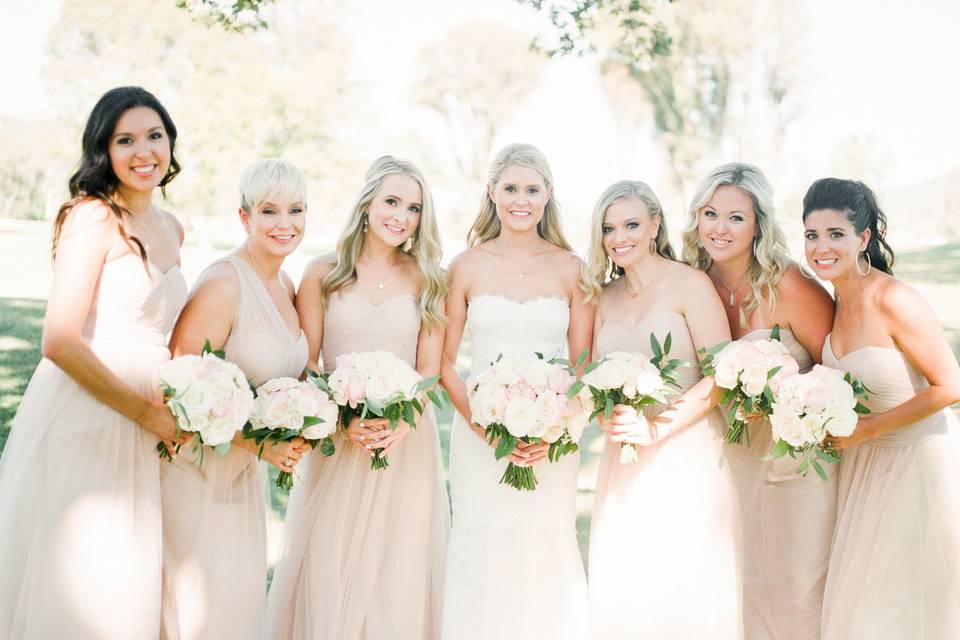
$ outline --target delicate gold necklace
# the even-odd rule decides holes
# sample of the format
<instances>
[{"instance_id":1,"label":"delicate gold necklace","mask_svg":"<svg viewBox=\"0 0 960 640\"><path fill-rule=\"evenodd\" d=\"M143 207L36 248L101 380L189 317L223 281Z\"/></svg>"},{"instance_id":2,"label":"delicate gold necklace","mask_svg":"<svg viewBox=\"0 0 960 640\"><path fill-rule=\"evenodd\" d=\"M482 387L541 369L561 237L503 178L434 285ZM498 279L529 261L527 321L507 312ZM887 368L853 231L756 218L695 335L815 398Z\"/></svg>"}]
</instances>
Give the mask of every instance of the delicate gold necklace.
<instances>
[{"instance_id":1,"label":"delicate gold necklace","mask_svg":"<svg viewBox=\"0 0 960 640\"><path fill-rule=\"evenodd\" d=\"M720 283L729 295L728 302L728 306L732 308L735 306L735 293L743 283L749 273L745 272L744 274L732 289L728 285L714 264L714 272Z\"/></svg>"}]
</instances>

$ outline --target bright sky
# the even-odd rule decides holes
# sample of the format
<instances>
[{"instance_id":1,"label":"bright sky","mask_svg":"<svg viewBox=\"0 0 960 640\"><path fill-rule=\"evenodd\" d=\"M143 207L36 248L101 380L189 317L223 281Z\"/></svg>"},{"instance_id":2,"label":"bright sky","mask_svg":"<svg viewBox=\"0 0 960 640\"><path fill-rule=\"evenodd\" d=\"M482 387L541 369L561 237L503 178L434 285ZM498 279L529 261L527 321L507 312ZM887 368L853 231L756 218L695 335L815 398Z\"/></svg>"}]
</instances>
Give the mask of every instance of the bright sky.
<instances>
[{"instance_id":1,"label":"bright sky","mask_svg":"<svg viewBox=\"0 0 960 640\"><path fill-rule=\"evenodd\" d=\"M815 166L835 141L858 134L869 140L890 162L890 187L917 182L949 172L960 164L956 151L960 138L960 123L956 105L960 103L960 37L960 4L952 0L920 0L910 3L881 0L809 0L811 43L804 90L807 98L802 116L790 126L788 141L796 155ZM593 194L627 171L616 153L616 132L596 72L596 61L565 59L551 62L538 89L524 102L494 144L521 139L540 145L553 163L558 185L575 176ZM495 21L534 34L540 22L529 9L511 0L412 0L402 3L386 0L355 3L342 27L354 49L356 75L381 78L373 99L389 106L412 72L420 45L441 38L452 25L475 20ZM59 0L0 0L0 66L6 86L0 97L0 113L21 115L42 112L45 103L42 71L47 32L58 16ZM631 158L629 173L649 175L653 184L660 178L656 156L640 153ZM589 208L590 201L574 203Z\"/></svg>"}]
</instances>

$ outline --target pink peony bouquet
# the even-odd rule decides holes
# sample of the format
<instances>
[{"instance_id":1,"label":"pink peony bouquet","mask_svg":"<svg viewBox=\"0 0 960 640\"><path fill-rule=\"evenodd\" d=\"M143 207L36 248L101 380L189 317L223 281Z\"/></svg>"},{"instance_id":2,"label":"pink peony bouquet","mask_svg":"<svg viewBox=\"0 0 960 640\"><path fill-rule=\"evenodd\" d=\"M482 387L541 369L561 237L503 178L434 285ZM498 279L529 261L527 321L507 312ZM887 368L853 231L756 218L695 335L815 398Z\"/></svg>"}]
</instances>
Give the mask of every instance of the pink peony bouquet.
<instances>
[{"instance_id":1,"label":"pink peony bouquet","mask_svg":"<svg viewBox=\"0 0 960 640\"><path fill-rule=\"evenodd\" d=\"M526 443L549 443L548 459L553 463L562 456L579 450L577 444L588 421L590 395L582 383L576 380L569 362L556 359L546 362L539 353L536 357L524 358L501 357L487 369L467 381L467 395L474 422L485 429L488 441L497 443L495 456L498 460L510 455L519 440ZM536 487L537 481L532 467L521 467L509 462L500 482L519 490L533 491Z\"/></svg>"},{"instance_id":2,"label":"pink peony bouquet","mask_svg":"<svg viewBox=\"0 0 960 640\"><path fill-rule=\"evenodd\" d=\"M809 373L796 375L784 381L777 390L770 417L774 446L769 458L780 458L786 455L802 460L797 473L805 476L812 467L823 480L828 480L820 461L834 463L840 460L837 451L824 442L827 436L847 437L853 433L857 425L859 414L869 413L869 409L858 401L858 397L865 398L869 391L864 385L849 374L817 364Z\"/></svg>"},{"instance_id":3,"label":"pink peony bouquet","mask_svg":"<svg viewBox=\"0 0 960 640\"><path fill-rule=\"evenodd\" d=\"M613 352L606 355L599 361L592 363L586 367L582 381L589 389L592 398L593 410L591 420L602 414L609 421L616 405L627 405L639 411L648 406L666 403L668 397L679 387L675 378L676 369L685 364L677 359L665 361L671 347L672 336L667 334L663 347L652 333L650 339L653 354L652 358L637 352ZM620 464L635 463L638 459L637 448L631 443L621 443Z\"/></svg>"},{"instance_id":4,"label":"pink peony bouquet","mask_svg":"<svg viewBox=\"0 0 960 640\"><path fill-rule=\"evenodd\" d=\"M701 361L701 369L704 375L713 375L718 386L726 390L721 401L727 408L727 442L739 444L745 440L749 447L749 431L746 427L747 417L770 416L775 395L783 381L798 373L800 367L780 340L779 326L775 326L769 340L740 340L722 344L704 352L705 356Z\"/></svg>"},{"instance_id":5,"label":"pink peony bouquet","mask_svg":"<svg viewBox=\"0 0 960 640\"><path fill-rule=\"evenodd\" d=\"M208 341L201 355L188 354L174 358L163 365L159 372L160 385L166 406L170 409L176 420L178 430L196 433L197 442L194 450L198 452L198 464L202 464L203 452L201 445L208 445L216 448L219 453L225 454L235 434L242 429L247 420L253 405L254 395L242 370L234 364L223 360L223 351L212 351ZM165 443L161 442L156 446L161 458L172 459L173 453L179 453L180 446L171 454Z\"/></svg>"},{"instance_id":6,"label":"pink peony bouquet","mask_svg":"<svg viewBox=\"0 0 960 640\"><path fill-rule=\"evenodd\" d=\"M261 453L268 442L275 444L299 437L305 439L314 449L319 445L322 455L331 456L336 451L332 435L338 424L339 408L330 394L324 377L311 373L307 382L288 377L274 378L258 387L248 423L244 426L243 435L259 444ZM281 470L276 482L278 488L290 490L293 483L292 475Z\"/></svg>"},{"instance_id":7,"label":"pink peony bouquet","mask_svg":"<svg viewBox=\"0 0 960 640\"><path fill-rule=\"evenodd\" d=\"M420 396L424 393L437 407L444 407L445 392L432 389L440 377L424 378L411 366L392 352L378 351L342 354L336 359L336 369L330 376L328 381L329 389L340 408L341 422L346 428L354 417L366 418L371 416L388 419L391 429L395 429L401 419L412 428L416 428L416 416L423 413L426 407ZM380 470L387 468L389 463L382 449L375 449L371 462L371 469Z\"/></svg>"}]
</instances>

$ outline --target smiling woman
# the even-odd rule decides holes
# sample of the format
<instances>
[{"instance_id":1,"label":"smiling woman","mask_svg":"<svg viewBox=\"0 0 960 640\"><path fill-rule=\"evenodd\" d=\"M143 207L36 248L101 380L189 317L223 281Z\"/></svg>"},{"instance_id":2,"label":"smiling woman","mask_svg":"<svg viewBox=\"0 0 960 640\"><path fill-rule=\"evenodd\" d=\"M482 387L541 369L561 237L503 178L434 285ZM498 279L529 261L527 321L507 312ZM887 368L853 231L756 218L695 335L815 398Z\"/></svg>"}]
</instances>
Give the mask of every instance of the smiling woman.
<instances>
[{"instance_id":1,"label":"smiling woman","mask_svg":"<svg viewBox=\"0 0 960 640\"><path fill-rule=\"evenodd\" d=\"M83 153L79 168L69 181L72 199L61 207L54 228L54 280L44 322L43 355L20 404L0 465L0 580L0 637L156 638L160 632L161 516L157 440L182 441L171 414L160 400L155 373L170 358L165 339L186 297L186 286L178 267L182 230L174 217L152 204L153 191L169 182L180 169L173 155L177 132L165 109L153 95L138 87L121 87L107 92L94 107L83 134Z\"/></svg>"}]
</instances>

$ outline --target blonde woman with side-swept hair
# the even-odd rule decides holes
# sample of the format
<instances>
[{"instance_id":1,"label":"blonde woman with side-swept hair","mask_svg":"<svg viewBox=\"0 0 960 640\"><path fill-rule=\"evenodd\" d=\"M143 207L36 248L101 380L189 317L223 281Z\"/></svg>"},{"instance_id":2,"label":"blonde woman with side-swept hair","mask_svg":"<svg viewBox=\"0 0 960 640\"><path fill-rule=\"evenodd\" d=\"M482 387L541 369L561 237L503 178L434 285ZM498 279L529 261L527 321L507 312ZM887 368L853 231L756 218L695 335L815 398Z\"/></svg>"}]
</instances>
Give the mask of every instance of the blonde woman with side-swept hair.
<instances>
[{"instance_id":1,"label":"blonde woman with side-swept hair","mask_svg":"<svg viewBox=\"0 0 960 640\"><path fill-rule=\"evenodd\" d=\"M191 445L172 461L161 465L164 546L161 637L182 639L258 639L263 624L267 574L264 470L257 457L283 471L292 472L307 449L302 438L263 448L262 455L257 444L238 433L229 452L222 456L207 450L200 469ZM206 342L240 367L255 386L274 378L299 376L307 362L307 345L294 304L294 283L281 269L286 258L299 246L305 230L307 201L306 182L298 168L281 159L261 159L249 165L240 178L238 217L248 237L239 248L210 265L200 276L172 332L170 346L173 356L201 353Z\"/></svg>"},{"instance_id":2,"label":"blonde woman with side-swept hair","mask_svg":"<svg viewBox=\"0 0 960 640\"><path fill-rule=\"evenodd\" d=\"M576 355L589 348L594 308L585 302L580 280L581 264L562 234L552 175L544 155L534 146L513 143L500 151L492 162L479 213L467 239L471 247L454 259L447 302L447 325L441 381L449 392L457 412L451 434L450 471L453 519L444 594L443 637L452 640L502 640L540 638L580 640L586 633L586 583L575 531L578 457L570 454L556 463L546 463L546 445L518 445L507 458L518 465L537 465L538 488L530 494L499 484L508 460L497 461L482 429L472 423L465 386L455 366L465 327L469 324L473 374L489 366L499 355L520 357ZM506 603L518 603L507 616L493 615Z\"/></svg>"},{"instance_id":3,"label":"blonde woman with side-swept hair","mask_svg":"<svg viewBox=\"0 0 960 640\"><path fill-rule=\"evenodd\" d=\"M647 183L624 180L605 189L594 210L585 279L597 305L593 347L595 360L615 351L638 352L652 358L651 335L664 345L669 334L672 345L669 355L693 364L678 369L679 392L670 402L639 413L629 406L617 405L610 420L600 420L605 434L590 533L590 638L613 640L626 637L742 639L739 525L735 487L723 457L724 420L716 409L719 399L712 377L702 377L696 365L699 350L730 338L722 306L705 274L673 259L660 202ZM632 462L620 461L623 444L631 444L637 459Z\"/></svg>"},{"instance_id":4,"label":"blonde woman with side-swept hair","mask_svg":"<svg viewBox=\"0 0 960 640\"><path fill-rule=\"evenodd\" d=\"M834 305L827 291L814 280L803 276L799 266L789 259L783 235L774 217L773 188L758 167L744 163L727 163L716 168L703 179L689 209L689 223L683 234L684 260L707 273L722 300L733 339L767 339L778 324L782 341L805 372L820 360L824 341L832 325ZM819 638L822 600L836 512L836 465L825 465L831 480L823 483L814 473L803 479L794 474L796 463L787 457L773 462L761 459L771 448L771 430L767 421L751 420L743 444L728 444L727 453L740 497L744 536L744 619L747 638Z\"/></svg>"},{"instance_id":5,"label":"blonde woman with side-swept hair","mask_svg":"<svg viewBox=\"0 0 960 640\"><path fill-rule=\"evenodd\" d=\"M402 422L394 431L382 419L353 420L335 440L336 452L330 459L310 454L301 466L302 480L292 490L287 513L285 540L268 599L266 637L280 639L439 638L444 561L449 522L448 504L443 483L438 433L432 411L428 408L415 426ZM307 266L295 301L309 344L309 367L334 371L338 354L383 350L394 352L427 377L439 374L445 321L442 305L447 287L444 271L440 267L441 248L432 197L424 176L413 163L385 155L371 164L338 243L336 256L317 258ZM376 448L389 451L390 469L370 470L370 458Z\"/></svg>"}]
</instances>

